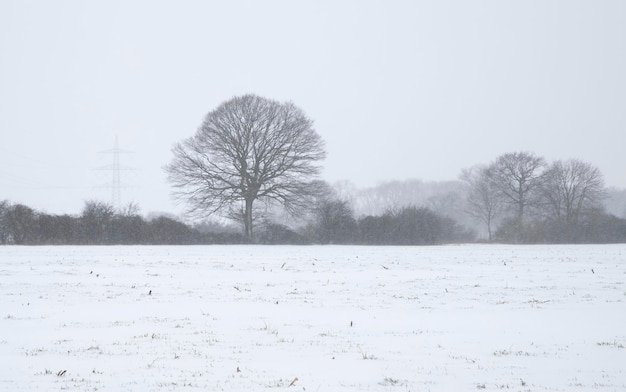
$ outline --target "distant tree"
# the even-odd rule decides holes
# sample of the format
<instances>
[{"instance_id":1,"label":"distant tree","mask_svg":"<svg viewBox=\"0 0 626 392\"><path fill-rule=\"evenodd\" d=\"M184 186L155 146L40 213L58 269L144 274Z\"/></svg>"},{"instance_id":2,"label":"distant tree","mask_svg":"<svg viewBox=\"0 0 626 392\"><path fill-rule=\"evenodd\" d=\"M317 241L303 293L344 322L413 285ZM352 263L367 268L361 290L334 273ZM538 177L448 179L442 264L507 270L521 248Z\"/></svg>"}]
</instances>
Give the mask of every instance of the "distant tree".
<instances>
[{"instance_id":1,"label":"distant tree","mask_svg":"<svg viewBox=\"0 0 626 392\"><path fill-rule=\"evenodd\" d=\"M580 231L582 235L577 242L596 243L626 243L626 219L617 217L613 215L605 213L603 209L595 209L585 214L580 224Z\"/></svg>"},{"instance_id":2,"label":"distant tree","mask_svg":"<svg viewBox=\"0 0 626 392\"><path fill-rule=\"evenodd\" d=\"M493 233L494 225L502 212L503 200L495 186L491 167L480 167L476 166L462 171L461 180L465 182L468 188L467 195L467 210L470 215L484 223L486 227L488 235L488 240L491 241L493 237Z\"/></svg>"},{"instance_id":3,"label":"distant tree","mask_svg":"<svg viewBox=\"0 0 626 392\"><path fill-rule=\"evenodd\" d=\"M5 223L8 233L8 237L12 243L19 245L34 243L36 239L36 233L37 229L36 222L36 214L34 210L27 206L20 204L9 206L5 216Z\"/></svg>"},{"instance_id":4,"label":"distant tree","mask_svg":"<svg viewBox=\"0 0 626 392\"><path fill-rule=\"evenodd\" d=\"M535 156L534 154L525 152L517 152L515 153L508 153L498 157L494 163L488 168L492 182L492 186L503 199L503 201L511 207L518 230L513 240L518 241L522 241L521 234L523 231L524 217L528 214L528 209L538 208L541 200L541 187L544 180L543 171L546 165L544 158Z\"/></svg>"},{"instance_id":5,"label":"distant tree","mask_svg":"<svg viewBox=\"0 0 626 392\"><path fill-rule=\"evenodd\" d=\"M270 222L265 222L262 226L262 230L259 236L259 242L263 244L285 244L298 245L307 244L308 242L306 238L284 225Z\"/></svg>"},{"instance_id":6,"label":"distant tree","mask_svg":"<svg viewBox=\"0 0 626 392\"><path fill-rule=\"evenodd\" d=\"M394 214L394 220L392 228L393 245L417 245L434 244L438 242L440 229L440 220L438 216L429 209L421 207L407 207Z\"/></svg>"},{"instance_id":7,"label":"distant tree","mask_svg":"<svg viewBox=\"0 0 626 392\"><path fill-rule=\"evenodd\" d=\"M327 199L320 202L315 209L315 227L316 239L319 243L326 244L332 243L335 244L346 244L354 242L357 236L358 226L351 209L347 201L332 199Z\"/></svg>"},{"instance_id":8,"label":"distant tree","mask_svg":"<svg viewBox=\"0 0 626 392\"><path fill-rule=\"evenodd\" d=\"M391 212L389 212L379 216L368 215L358 220L360 243L368 245L387 245L393 243L392 234L392 229L394 221L394 218Z\"/></svg>"},{"instance_id":9,"label":"distant tree","mask_svg":"<svg viewBox=\"0 0 626 392\"><path fill-rule=\"evenodd\" d=\"M194 244L200 242L198 237L193 230L183 223L168 217L162 216L154 219L149 222L146 228L146 242L150 244L179 245L177 244Z\"/></svg>"},{"instance_id":10,"label":"distant tree","mask_svg":"<svg viewBox=\"0 0 626 392\"><path fill-rule=\"evenodd\" d=\"M389 212L380 216L368 216L359 220L360 243L374 245L422 245L472 241L474 237L473 233L458 225L453 219L440 215L425 207L406 207L394 213Z\"/></svg>"},{"instance_id":11,"label":"distant tree","mask_svg":"<svg viewBox=\"0 0 626 392\"><path fill-rule=\"evenodd\" d=\"M111 239L111 224L115 215L115 211L112 205L102 202L90 200L86 202L81 214L80 221L81 225L81 242L88 244L109 244Z\"/></svg>"},{"instance_id":12,"label":"distant tree","mask_svg":"<svg viewBox=\"0 0 626 392\"><path fill-rule=\"evenodd\" d=\"M77 242L76 233L78 231L76 219L68 215L51 215L43 213L37 213L37 243L42 244L52 244L57 245L72 244Z\"/></svg>"},{"instance_id":13,"label":"distant tree","mask_svg":"<svg viewBox=\"0 0 626 392\"><path fill-rule=\"evenodd\" d=\"M547 217L558 226L563 236L562 240L575 240L574 236L583 214L602 208L602 202L606 194L603 177L599 169L590 164L577 159L573 159L566 161L556 161L546 170L542 187Z\"/></svg>"},{"instance_id":14,"label":"distant tree","mask_svg":"<svg viewBox=\"0 0 626 392\"><path fill-rule=\"evenodd\" d=\"M171 163L165 167L169 180L175 189L174 196L189 203L189 212L197 215L214 214L242 219L246 238L253 240L253 205L256 200L267 199L279 202L294 213L308 204L308 197L316 192L317 188L313 179L321 172L317 162L325 158L324 143L313 128L313 124L303 111L291 103L281 103L254 95L244 95L225 102L207 114L203 122L194 136L174 146L173 151L174 157Z\"/></svg>"},{"instance_id":15,"label":"distant tree","mask_svg":"<svg viewBox=\"0 0 626 392\"><path fill-rule=\"evenodd\" d=\"M145 222L139 214L140 208L136 203L129 203L129 204L121 208L119 212L113 216L111 224L112 228L111 233L111 242L117 244L137 244L142 242Z\"/></svg>"},{"instance_id":16,"label":"distant tree","mask_svg":"<svg viewBox=\"0 0 626 392\"><path fill-rule=\"evenodd\" d=\"M566 161L555 161L546 172L543 189L552 217L560 220L564 219L567 224L577 223L582 213L594 209L600 208L606 194L603 177L599 169L590 164L577 159L573 159Z\"/></svg>"}]
</instances>

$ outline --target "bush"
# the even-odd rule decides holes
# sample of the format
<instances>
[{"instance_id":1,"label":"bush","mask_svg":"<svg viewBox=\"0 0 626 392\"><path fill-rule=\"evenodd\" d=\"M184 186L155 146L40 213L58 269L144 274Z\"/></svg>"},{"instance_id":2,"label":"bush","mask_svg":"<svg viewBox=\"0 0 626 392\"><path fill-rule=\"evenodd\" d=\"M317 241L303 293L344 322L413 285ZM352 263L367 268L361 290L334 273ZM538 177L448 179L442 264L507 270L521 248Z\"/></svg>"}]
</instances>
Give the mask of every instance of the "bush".
<instances>
[{"instance_id":1,"label":"bush","mask_svg":"<svg viewBox=\"0 0 626 392\"><path fill-rule=\"evenodd\" d=\"M284 225L272 223L266 223L257 237L258 242L262 244L280 244L301 245L309 243L307 239Z\"/></svg>"}]
</instances>

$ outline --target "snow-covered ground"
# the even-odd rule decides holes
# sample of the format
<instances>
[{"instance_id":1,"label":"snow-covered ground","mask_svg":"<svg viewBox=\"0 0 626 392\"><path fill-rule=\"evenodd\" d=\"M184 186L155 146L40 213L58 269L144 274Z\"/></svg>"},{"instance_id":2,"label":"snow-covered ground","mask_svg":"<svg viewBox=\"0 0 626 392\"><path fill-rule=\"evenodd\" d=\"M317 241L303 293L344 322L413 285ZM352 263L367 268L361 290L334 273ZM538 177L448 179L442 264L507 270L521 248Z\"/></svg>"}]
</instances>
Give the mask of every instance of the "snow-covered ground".
<instances>
[{"instance_id":1,"label":"snow-covered ground","mask_svg":"<svg viewBox=\"0 0 626 392\"><path fill-rule=\"evenodd\" d=\"M281 247L263 246L123 247L0 247L0 390L150 391L163 390L232 391L284 390L289 391L453 391L488 390L551 391L626 390L626 245L580 246L529 246L465 245L433 247Z\"/></svg>"}]
</instances>

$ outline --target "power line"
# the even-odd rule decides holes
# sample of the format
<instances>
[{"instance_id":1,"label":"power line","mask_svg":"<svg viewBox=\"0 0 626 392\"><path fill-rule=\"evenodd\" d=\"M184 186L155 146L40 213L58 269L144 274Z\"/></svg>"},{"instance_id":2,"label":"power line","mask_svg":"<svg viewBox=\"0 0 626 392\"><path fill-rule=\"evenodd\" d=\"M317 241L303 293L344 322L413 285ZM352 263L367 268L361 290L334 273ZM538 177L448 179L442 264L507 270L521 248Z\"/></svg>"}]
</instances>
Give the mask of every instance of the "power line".
<instances>
[{"instance_id":1,"label":"power line","mask_svg":"<svg viewBox=\"0 0 626 392\"><path fill-rule=\"evenodd\" d=\"M2 166L7 167L7 166L22 169L28 169L47 170L51 171L59 169L68 170L81 170L82 168L69 164L59 164L55 161L46 161L16 152L15 149L10 149L0 145L0 150L1 154L0 159Z\"/></svg>"}]
</instances>

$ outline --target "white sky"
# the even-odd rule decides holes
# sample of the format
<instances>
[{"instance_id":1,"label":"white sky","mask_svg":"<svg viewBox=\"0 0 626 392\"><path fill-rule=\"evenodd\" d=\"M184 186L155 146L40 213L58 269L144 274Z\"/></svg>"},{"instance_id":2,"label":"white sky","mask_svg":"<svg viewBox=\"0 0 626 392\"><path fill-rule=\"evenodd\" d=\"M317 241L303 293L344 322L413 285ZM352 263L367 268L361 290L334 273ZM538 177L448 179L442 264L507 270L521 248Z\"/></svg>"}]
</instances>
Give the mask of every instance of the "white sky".
<instances>
[{"instance_id":1,"label":"white sky","mask_svg":"<svg viewBox=\"0 0 626 392\"><path fill-rule=\"evenodd\" d=\"M549 160L579 158L600 167L609 186L626 187L626 1L218 1L0 1L0 199L7 199L53 213L78 213L87 199L111 200L111 172L94 169L111 164L114 156L98 152L112 148L117 134L120 148L135 152L121 155L121 164L136 169L122 172L122 182L133 187L122 189L122 203L137 202L144 212L183 210L170 199L170 190L162 167L170 161L172 144L194 134L204 115L230 97L250 92L281 101L291 100L311 117L327 145L324 178L330 182L348 179L361 188L392 179L453 180L463 168L489 161L506 152L531 151Z\"/></svg>"}]
</instances>

